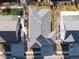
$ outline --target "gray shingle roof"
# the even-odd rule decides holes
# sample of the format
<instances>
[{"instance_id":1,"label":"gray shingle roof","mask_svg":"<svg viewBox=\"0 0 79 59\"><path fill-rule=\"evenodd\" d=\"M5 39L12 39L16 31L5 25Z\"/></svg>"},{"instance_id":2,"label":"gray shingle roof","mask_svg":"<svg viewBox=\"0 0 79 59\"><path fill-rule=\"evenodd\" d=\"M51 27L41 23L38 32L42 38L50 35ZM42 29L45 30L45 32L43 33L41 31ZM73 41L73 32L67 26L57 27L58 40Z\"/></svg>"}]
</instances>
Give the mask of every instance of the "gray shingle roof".
<instances>
[{"instance_id":1,"label":"gray shingle roof","mask_svg":"<svg viewBox=\"0 0 79 59\"><path fill-rule=\"evenodd\" d=\"M79 56L79 43L73 43L75 44L70 44L69 47L69 56ZM76 59L75 57L74 59Z\"/></svg>"},{"instance_id":2,"label":"gray shingle roof","mask_svg":"<svg viewBox=\"0 0 79 59\"><path fill-rule=\"evenodd\" d=\"M0 16L0 43L4 42L11 43L13 42L17 42L16 35L16 30L17 20L17 16Z\"/></svg>"},{"instance_id":3,"label":"gray shingle roof","mask_svg":"<svg viewBox=\"0 0 79 59\"><path fill-rule=\"evenodd\" d=\"M79 15L70 15L68 16L63 16L64 24L66 28L66 30L79 30Z\"/></svg>"},{"instance_id":4,"label":"gray shingle roof","mask_svg":"<svg viewBox=\"0 0 79 59\"><path fill-rule=\"evenodd\" d=\"M74 42L78 43L79 41L79 31L66 31L65 39L64 42Z\"/></svg>"},{"instance_id":5,"label":"gray shingle roof","mask_svg":"<svg viewBox=\"0 0 79 59\"><path fill-rule=\"evenodd\" d=\"M41 46L42 45L45 43L46 45L47 41L46 43L46 39L45 37L47 37L47 36L51 31L51 27L50 29L51 25L50 21L51 22L50 20L51 18L50 19L51 14L49 13L50 9L32 9L32 12L30 16L29 25L30 36L31 46L36 42L38 37L39 37L39 39L43 41L43 42L40 42ZM42 34L43 37L41 37ZM42 13L44 14L41 14ZM45 41L45 42L44 42L44 41Z\"/></svg>"},{"instance_id":6,"label":"gray shingle roof","mask_svg":"<svg viewBox=\"0 0 79 59\"><path fill-rule=\"evenodd\" d=\"M65 34L66 35L61 37L64 42L79 42L79 12L73 12L75 11L69 12L70 11L66 12L68 11L64 12L61 12L61 15L62 19L61 17L60 22L64 23L63 25L65 26L59 25L63 27L60 27L65 29L61 30L63 29L59 29L62 31L60 32ZM64 34L62 34L60 34L62 35ZM64 36L64 40L63 38ZM62 20L62 21L61 22L61 20ZM61 24L62 23L60 23L60 24Z\"/></svg>"},{"instance_id":7,"label":"gray shingle roof","mask_svg":"<svg viewBox=\"0 0 79 59\"><path fill-rule=\"evenodd\" d=\"M50 45L50 42L45 38L41 35L37 38L37 41L42 45Z\"/></svg>"},{"instance_id":8,"label":"gray shingle roof","mask_svg":"<svg viewBox=\"0 0 79 59\"><path fill-rule=\"evenodd\" d=\"M65 38L64 42L79 42L79 24L78 26L79 22L79 15L71 15L69 16L63 16L64 23L66 31Z\"/></svg>"},{"instance_id":9,"label":"gray shingle roof","mask_svg":"<svg viewBox=\"0 0 79 59\"><path fill-rule=\"evenodd\" d=\"M0 21L0 31L16 31L16 27L17 21Z\"/></svg>"},{"instance_id":10,"label":"gray shingle roof","mask_svg":"<svg viewBox=\"0 0 79 59\"><path fill-rule=\"evenodd\" d=\"M10 43L17 42L16 36L16 32L14 31L0 31L0 43L5 42Z\"/></svg>"}]
</instances>

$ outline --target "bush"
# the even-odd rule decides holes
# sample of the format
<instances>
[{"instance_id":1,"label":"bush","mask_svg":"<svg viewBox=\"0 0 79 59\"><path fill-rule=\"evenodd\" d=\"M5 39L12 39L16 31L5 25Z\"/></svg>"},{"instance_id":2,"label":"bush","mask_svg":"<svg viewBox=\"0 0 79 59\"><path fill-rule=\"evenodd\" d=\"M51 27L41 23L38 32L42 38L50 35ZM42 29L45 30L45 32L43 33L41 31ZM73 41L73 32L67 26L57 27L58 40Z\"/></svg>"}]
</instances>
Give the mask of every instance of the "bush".
<instances>
[{"instance_id":1,"label":"bush","mask_svg":"<svg viewBox=\"0 0 79 59\"><path fill-rule=\"evenodd\" d=\"M23 10L21 9L12 9L9 8L2 10L2 15L22 15L23 14Z\"/></svg>"},{"instance_id":2,"label":"bush","mask_svg":"<svg viewBox=\"0 0 79 59\"><path fill-rule=\"evenodd\" d=\"M9 14L11 10L12 9L7 8L3 10L2 9L3 14Z\"/></svg>"}]
</instances>

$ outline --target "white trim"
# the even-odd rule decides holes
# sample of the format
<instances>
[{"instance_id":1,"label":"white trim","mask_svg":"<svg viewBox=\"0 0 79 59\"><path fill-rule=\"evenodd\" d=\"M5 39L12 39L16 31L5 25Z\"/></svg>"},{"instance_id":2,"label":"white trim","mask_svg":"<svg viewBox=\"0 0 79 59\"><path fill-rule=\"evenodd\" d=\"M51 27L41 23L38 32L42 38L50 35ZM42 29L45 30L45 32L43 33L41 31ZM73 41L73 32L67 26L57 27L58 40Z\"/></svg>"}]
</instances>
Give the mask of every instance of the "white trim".
<instances>
[{"instance_id":1,"label":"white trim","mask_svg":"<svg viewBox=\"0 0 79 59\"><path fill-rule=\"evenodd\" d=\"M79 11L61 11L60 13L60 17L68 15L79 15Z\"/></svg>"}]
</instances>

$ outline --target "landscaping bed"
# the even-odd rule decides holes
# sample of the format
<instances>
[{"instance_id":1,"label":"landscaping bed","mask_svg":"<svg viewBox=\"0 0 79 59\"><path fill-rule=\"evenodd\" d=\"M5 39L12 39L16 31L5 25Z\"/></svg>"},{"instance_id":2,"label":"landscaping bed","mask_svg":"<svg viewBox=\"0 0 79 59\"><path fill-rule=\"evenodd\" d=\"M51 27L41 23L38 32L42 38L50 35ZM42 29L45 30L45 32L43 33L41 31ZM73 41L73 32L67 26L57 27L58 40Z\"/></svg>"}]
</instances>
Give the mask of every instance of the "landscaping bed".
<instances>
[{"instance_id":1,"label":"landscaping bed","mask_svg":"<svg viewBox=\"0 0 79 59\"><path fill-rule=\"evenodd\" d=\"M15 9L5 8L7 9L0 10L0 15L22 15L23 11L23 9Z\"/></svg>"}]
</instances>

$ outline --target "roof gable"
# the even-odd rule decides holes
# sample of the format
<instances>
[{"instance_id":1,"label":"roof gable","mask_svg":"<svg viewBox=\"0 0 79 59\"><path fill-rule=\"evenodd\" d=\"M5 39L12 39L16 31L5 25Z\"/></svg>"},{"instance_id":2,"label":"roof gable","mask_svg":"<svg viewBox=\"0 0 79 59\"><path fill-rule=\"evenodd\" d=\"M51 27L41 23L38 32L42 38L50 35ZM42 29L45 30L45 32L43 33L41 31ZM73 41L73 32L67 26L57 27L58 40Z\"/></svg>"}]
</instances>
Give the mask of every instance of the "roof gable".
<instances>
[{"instance_id":1,"label":"roof gable","mask_svg":"<svg viewBox=\"0 0 79 59\"><path fill-rule=\"evenodd\" d=\"M79 42L79 31L66 31L65 38L65 40L63 41L68 42Z\"/></svg>"},{"instance_id":2,"label":"roof gable","mask_svg":"<svg viewBox=\"0 0 79 59\"><path fill-rule=\"evenodd\" d=\"M32 47L33 48L40 48L41 47L37 42L33 44Z\"/></svg>"},{"instance_id":3,"label":"roof gable","mask_svg":"<svg viewBox=\"0 0 79 59\"><path fill-rule=\"evenodd\" d=\"M42 45L50 45L50 43L46 38L41 35L37 38L37 41Z\"/></svg>"},{"instance_id":4,"label":"roof gable","mask_svg":"<svg viewBox=\"0 0 79 59\"><path fill-rule=\"evenodd\" d=\"M0 34L0 42L3 43L1 42L13 43L18 41L16 38L16 32L14 31L1 31Z\"/></svg>"}]
</instances>

